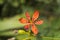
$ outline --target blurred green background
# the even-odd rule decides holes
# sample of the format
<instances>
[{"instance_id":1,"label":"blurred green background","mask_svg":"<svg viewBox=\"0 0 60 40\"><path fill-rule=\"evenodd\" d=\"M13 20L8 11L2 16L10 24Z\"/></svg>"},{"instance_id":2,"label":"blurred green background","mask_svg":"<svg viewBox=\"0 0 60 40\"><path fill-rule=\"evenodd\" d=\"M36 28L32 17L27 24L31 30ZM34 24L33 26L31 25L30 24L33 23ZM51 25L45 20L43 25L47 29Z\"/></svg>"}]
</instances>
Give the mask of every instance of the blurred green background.
<instances>
[{"instance_id":1,"label":"blurred green background","mask_svg":"<svg viewBox=\"0 0 60 40\"><path fill-rule=\"evenodd\" d=\"M16 40L21 40L25 38L28 38L28 35L27 34L19 35L14 34L13 30L14 32L14 28L15 29L23 28L24 26L24 25L20 23L18 19L22 17L26 18L25 17L25 12L28 11L31 16L33 15L34 11L35 10L39 10L40 14L39 19L43 19L44 21L44 23L42 25L38 26L37 26L40 31L40 34L39 35L44 37L41 38L40 36L41 39L41 40L55 40L60 40L60 0L0 0L0 39L3 40L7 40L7 39L12 37L16 37ZM32 36L32 40L40 40L39 38L33 37Z\"/></svg>"}]
</instances>

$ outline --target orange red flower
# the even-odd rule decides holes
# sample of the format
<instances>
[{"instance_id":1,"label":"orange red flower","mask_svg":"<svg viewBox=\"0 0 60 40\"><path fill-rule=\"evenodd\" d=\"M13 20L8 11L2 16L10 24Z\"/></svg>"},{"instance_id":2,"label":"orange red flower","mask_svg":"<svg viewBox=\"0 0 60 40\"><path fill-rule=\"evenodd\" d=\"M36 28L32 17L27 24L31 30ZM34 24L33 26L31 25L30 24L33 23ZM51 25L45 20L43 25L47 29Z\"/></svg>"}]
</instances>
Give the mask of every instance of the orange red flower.
<instances>
[{"instance_id":1,"label":"orange red flower","mask_svg":"<svg viewBox=\"0 0 60 40\"><path fill-rule=\"evenodd\" d=\"M33 15L32 17L32 19L30 17L29 13L27 12L25 14L26 15L26 19L25 18L21 18L19 20L21 23L26 24L24 27L25 29L28 29L31 28L32 31L35 35L38 34L38 30L37 27L35 26L35 23L37 25L43 24L43 20L37 20L38 17L39 17L39 11L36 10ZM37 20L37 21L36 20Z\"/></svg>"}]
</instances>

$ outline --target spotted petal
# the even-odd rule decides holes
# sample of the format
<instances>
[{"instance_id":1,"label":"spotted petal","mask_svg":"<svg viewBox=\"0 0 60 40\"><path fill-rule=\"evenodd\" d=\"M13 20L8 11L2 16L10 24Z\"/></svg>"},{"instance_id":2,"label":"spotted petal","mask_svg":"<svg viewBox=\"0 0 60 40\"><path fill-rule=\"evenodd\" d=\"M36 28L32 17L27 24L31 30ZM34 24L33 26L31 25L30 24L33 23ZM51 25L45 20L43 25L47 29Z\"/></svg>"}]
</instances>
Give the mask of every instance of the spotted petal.
<instances>
[{"instance_id":1,"label":"spotted petal","mask_svg":"<svg viewBox=\"0 0 60 40\"><path fill-rule=\"evenodd\" d=\"M30 16L28 12L25 13L25 14L28 20L30 20Z\"/></svg>"},{"instance_id":2,"label":"spotted petal","mask_svg":"<svg viewBox=\"0 0 60 40\"><path fill-rule=\"evenodd\" d=\"M32 21L34 21L38 18L39 14L39 11L35 11L32 18Z\"/></svg>"},{"instance_id":3,"label":"spotted petal","mask_svg":"<svg viewBox=\"0 0 60 40\"><path fill-rule=\"evenodd\" d=\"M20 18L19 21L24 24L24 23L28 23L28 20L24 18Z\"/></svg>"},{"instance_id":4,"label":"spotted petal","mask_svg":"<svg viewBox=\"0 0 60 40\"><path fill-rule=\"evenodd\" d=\"M35 25L32 25L32 29L31 27L33 33L36 35L37 33L38 35L38 30Z\"/></svg>"},{"instance_id":5,"label":"spotted petal","mask_svg":"<svg viewBox=\"0 0 60 40\"><path fill-rule=\"evenodd\" d=\"M29 25L25 25L24 27L26 30L29 29Z\"/></svg>"},{"instance_id":6,"label":"spotted petal","mask_svg":"<svg viewBox=\"0 0 60 40\"><path fill-rule=\"evenodd\" d=\"M39 20L34 23L38 25L43 24L43 20Z\"/></svg>"}]
</instances>

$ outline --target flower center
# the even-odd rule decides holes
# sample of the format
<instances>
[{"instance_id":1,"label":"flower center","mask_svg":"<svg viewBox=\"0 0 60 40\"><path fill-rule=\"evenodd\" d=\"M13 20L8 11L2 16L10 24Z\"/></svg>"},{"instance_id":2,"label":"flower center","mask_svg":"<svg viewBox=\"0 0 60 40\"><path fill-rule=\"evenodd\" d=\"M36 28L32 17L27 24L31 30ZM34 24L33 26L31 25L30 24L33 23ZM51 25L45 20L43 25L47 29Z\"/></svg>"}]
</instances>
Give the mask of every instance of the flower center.
<instances>
[{"instance_id":1,"label":"flower center","mask_svg":"<svg viewBox=\"0 0 60 40\"><path fill-rule=\"evenodd\" d=\"M31 25L33 23L31 19L30 21Z\"/></svg>"}]
</instances>

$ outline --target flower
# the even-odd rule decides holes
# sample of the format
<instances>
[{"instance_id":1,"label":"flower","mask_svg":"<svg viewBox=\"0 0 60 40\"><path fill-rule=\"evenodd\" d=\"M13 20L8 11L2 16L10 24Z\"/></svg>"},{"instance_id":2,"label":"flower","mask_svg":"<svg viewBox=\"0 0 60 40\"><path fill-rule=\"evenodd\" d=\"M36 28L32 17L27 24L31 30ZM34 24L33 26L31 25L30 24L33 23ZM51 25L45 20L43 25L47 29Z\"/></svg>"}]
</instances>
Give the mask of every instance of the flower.
<instances>
[{"instance_id":1,"label":"flower","mask_svg":"<svg viewBox=\"0 0 60 40\"><path fill-rule=\"evenodd\" d=\"M31 28L32 31L35 35L38 34L38 30L37 27L35 26L35 23L36 25L41 25L43 23L43 20L37 20L38 16L39 16L39 11L36 10L33 15L31 19L30 16L28 12L25 13L26 16L26 19L25 18L21 18L19 19L20 23L27 24L24 26L25 29L28 29ZM37 21L36 20L37 20ZM30 27L31 26L31 27Z\"/></svg>"}]
</instances>

